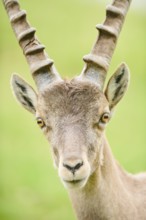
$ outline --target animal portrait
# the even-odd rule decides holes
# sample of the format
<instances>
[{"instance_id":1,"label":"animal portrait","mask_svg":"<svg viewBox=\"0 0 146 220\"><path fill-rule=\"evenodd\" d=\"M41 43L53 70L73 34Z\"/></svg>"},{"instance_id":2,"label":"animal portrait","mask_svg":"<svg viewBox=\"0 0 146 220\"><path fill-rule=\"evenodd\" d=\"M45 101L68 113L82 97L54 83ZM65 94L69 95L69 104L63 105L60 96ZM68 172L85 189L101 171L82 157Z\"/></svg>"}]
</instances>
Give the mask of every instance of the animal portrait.
<instances>
[{"instance_id":1,"label":"animal portrait","mask_svg":"<svg viewBox=\"0 0 146 220\"><path fill-rule=\"evenodd\" d=\"M51 178L52 173L56 173L57 184L62 183L59 187L66 196L66 201L71 203L69 207L74 219L83 220L146 220L146 173L144 169L146 165L144 161L146 151L143 147L145 138L144 132L139 137L140 130L144 130L144 126L146 119L143 107L139 107L140 101L144 104L144 94L140 96L144 89L144 81L145 77L142 71L146 65L143 61L140 74L134 72L134 66L138 72L140 63L144 58L144 54L138 55L133 49L136 44L141 44L140 36L136 43L135 36L132 32L133 26L128 25L137 14L131 11L133 0L114 0L100 8L104 11L103 22L97 19L95 40L83 57L82 68L80 72L71 75L61 74L57 67L55 59L47 53L47 49L40 39L38 29L33 27L31 17L32 9L27 8L27 13L23 8L23 0L3 0L4 11L8 16L11 26L11 30L15 36L15 46L11 45L13 50L8 51L11 55L11 60L7 61L8 68L11 69L11 62L19 66L20 59L26 59L29 69L29 78L17 73L12 74L10 82L13 94L20 105L30 113L30 124L33 116L34 122L32 129L28 128L29 138L27 134L26 120L24 116L16 116L10 124L8 131L16 130L15 140L23 142L21 146L15 148L15 158L23 158L25 166L23 168L16 166L16 172L24 173L29 176L29 184L35 182L36 192L38 188L40 193L36 193L28 187L24 187L18 175L16 191L17 203L24 201L24 208L30 200L30 206L35 203L37 208L31 211L36 212L36 216L32 214L32 219L60 219L66 219L70 217L61 217L61 213L51 218L46 210L52 204L46 202L45 210L38 205L41 199L38 194L45 196L42 200L48 199L46 195L50 195L49 202L57 200L57 188L52 180L48 188L44 178ZM68 20L64 12L64 25L67 25L76 32L72 39L65 34L66 38L61 43L61 28L58 16L54 25L50 18L58 15L53 11L53 6L50 0L50 14L43 14L42 5L35 9L35 2L33 8L33 12L38 18L38 23L42 23L41 16L44 17L44 23L39 26L46 31L49 44L54 44L55 39L59 39L58 44L58 57L69 67L74 64L74 53L68 59L63 42L69 50L79 50L81 56L81 48L87 43L90 32L83 36L82 42L78 42L78 34L82 33L82 28L88 24L91 14L82 18L83 26L78 18L75 28ZM54 166L48 167L47 161L42 167L37 165L40 175L31 172L31 164L32 158L42 162L46 161L49 153L51 154L50 162ZM39 130L35 131L35 123L39 128L49 144L50 152L43 150L43 145L35 147L33 140L38 138L41 143L46 143ZM133 85L134 95L131 90L132 95L128 98L129 86L134 76L131 74L137 74L134 79L141 78L138 85ZM22 57L17 56L17 61L14 48L19 47ZM76 19L75 8L69 10L72 19ZM119 121L114 131L110 131L110 126L115 123ZM123 152L123 164L120 158L116 152ZM142 27L136 21L135 26L143 31ZM51 24L55 26L51 29L47 23L47 18ZM20 112L20 107L16 106L16 112ZM24 217L31 218L31 212ZM83 7L83 2L79 0L79 5ZM111 67L114 58L116 65ZM136 107L141 109L137 115ZM90 11L91 4L87 0ZM74 70L79 72L75 64ZM11 157L12 153L9 156L10 160L15 161ZM63 8L67 7L64 0ZM20 130L25 129L26 135ZM118 49L122 51L118 56ZM131 141L131 148L127 145ZM136 162L140 165L136 169ZM8 110L11 114L11 109L7 109L6 114ZM65 213L66 207L62 206ZM47 214L42 217L42 212ZM56 10L59 10L59 2ZM121 38L125 38L124 44ZM20 123L22 117L24 123ZM141 156L137 154L139 149ZM53 187L56 193L54 197ZM23 151L24 145L27 150ZM78 25L80 29L75 30ZM46 42L45 33L43 37ZM27 200L30 194L31 199ZM142 20L146 20L146 15ZM28 148L32 143L32 148ZM27 156L29 161L27 166ZM73 42L74 38L77 45ZM10 152L13 152L12 146ZM118 113L120 118L118 121Z\"/></svg>"}]
</instances>

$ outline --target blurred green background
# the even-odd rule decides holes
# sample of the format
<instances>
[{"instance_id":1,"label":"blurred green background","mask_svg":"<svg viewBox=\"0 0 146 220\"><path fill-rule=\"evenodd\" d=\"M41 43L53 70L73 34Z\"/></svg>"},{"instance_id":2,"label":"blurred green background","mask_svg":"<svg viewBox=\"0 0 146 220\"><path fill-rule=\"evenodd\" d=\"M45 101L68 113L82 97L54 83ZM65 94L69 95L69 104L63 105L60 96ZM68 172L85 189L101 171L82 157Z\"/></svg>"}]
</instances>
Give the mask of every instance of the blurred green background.
<instances>
[{"instance_id":1,"label":"blurred green background","mask_svg":"<svg viewBox=\"0 0 146 220\"><path fill-rule=\"evenodd\" d=\"M62 185L54 168L48 144L37 126L33 116L19 106L15 101L12 94L9 83L12 72L17 72L33 85L34 84L29 73L29 69L12 31L6 14L3 7L2 3L0 3L0 106L0 220L76 220L66 191ZM122 101L118 106L115 114L107 129L107 135L114 154L116 158L124 168L133 173L146 170L146 4L143 5L142 1L133 0L133 4L129 12L114 55L112 61L108 76L112 74L119 63L124 61L128 64L131 71L131 81L129 89L126 95ZM43 44L46 45L46 50L55 61L55 65L63 77L72 77L80 73L83 66L82 57L89 52L97 36L95 25L102 22L105 16L105 5L110 1L88 0L45 0L29 1L21 0L21 8L27 10L29 20L33 27L37 27L37 35Z\"/></svg>"}]
</instances>

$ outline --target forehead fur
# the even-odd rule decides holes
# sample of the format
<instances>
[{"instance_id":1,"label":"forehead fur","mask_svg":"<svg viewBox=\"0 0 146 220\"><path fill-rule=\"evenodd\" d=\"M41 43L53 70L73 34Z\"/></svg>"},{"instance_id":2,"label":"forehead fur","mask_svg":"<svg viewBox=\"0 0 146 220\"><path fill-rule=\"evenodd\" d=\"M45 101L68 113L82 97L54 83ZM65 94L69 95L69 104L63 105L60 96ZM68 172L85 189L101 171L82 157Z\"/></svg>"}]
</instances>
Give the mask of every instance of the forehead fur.
<instances>
[{"instance_id":1,"label":"forehead fur","mask_svg":"<svg viewBox=\"0 0 146 220\"><path fill-rule=\"evenodd\" d=\"M72 80L70 81L65 81L50 85L40 94L38 102L39 103L38 107L42 112L48 114L51 110L51 114L70 114L75 115L89 111L94 107L94 108L98 108L99 112L100 110L99 102L100 104L102 101L102 107L104 107L108 104L106 99L104 95L99 89L96 85L90 82L84 82L76 80Z\"/></svg>"}]
</instances>

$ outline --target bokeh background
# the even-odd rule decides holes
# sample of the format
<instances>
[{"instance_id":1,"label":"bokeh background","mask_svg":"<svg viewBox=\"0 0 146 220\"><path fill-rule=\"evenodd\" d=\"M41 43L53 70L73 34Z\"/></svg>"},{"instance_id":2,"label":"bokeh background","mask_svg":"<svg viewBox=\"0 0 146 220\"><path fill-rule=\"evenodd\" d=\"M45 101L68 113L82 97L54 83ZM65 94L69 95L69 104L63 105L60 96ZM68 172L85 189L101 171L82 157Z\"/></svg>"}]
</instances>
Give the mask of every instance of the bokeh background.
<instances>
[{"instance_id":1,"label":"bokeh background","mask_svg":"<svg viewBox=\"0 0 146 220\"><path fill-rule=\"evenodd\" d=\"M15 101L12 94L9 83L12 71L21 74L30 84L34 85L25 59L12 31L6 14L3 7L2 2L0 2L0 220L57 220L61 219L66 220L75 220L75 216L70 203L67 192L62 185L58 177L57 173L54 169L49 147L47 142L37 126L34 117L29 113L21 108ZM146 170L146 4L145 0L141 1L134 0L129 12L114 55L111 64L108 77L112 74L119 63L124 61L128 64L131 71L131 82L127 94L118 106L114 116L107 129L107 135L113 152L116 158L125 169L133 173ZM55 64L60 73L65 77L72 77L80 73L83 66L82 57L89 52L97 36L95 25L102 22L105 16L105 5L110 1L98 0L44 0L30 1L20 0L21 8L27 10L29 20L33 27L37 27L37 35L43 44L46 45L46 50L50 56L55 60Z\"/></svg>"}]
</instances>

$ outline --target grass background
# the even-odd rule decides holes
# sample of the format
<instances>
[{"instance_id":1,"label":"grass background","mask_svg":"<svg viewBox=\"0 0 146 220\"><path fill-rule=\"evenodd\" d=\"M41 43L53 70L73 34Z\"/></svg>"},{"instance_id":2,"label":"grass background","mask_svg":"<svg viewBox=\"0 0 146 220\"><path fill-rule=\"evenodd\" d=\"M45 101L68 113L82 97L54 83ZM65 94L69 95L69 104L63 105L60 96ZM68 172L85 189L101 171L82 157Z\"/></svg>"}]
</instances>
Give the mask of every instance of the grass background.
<instances>
[{"instance_id":1,"label":"grass background","mask_svg":"<svg viewBox=\"0 0 146 220\"><path fill-rule=\"evenodd\" d=\"M33 85L34 84L29 73L29 69L9 24L8 18L0 1L0 107L0 220L56 220L60 219L69 220L76 220L66 191L60 182L57 173L54 169L50 153L49 146L36 124L33 116L17 105L12 95L9 83L12 72L18 72L28 81ZM145 5L135 7L136 0L133 0L133 4L129 12L114 55L112 61L108 77L113 73L118 64L124 61L128 64L131 71L131 81L129 89L123 101L118 105L116 113L107 130L107 136L115 156L124 168L133 173L146 170L146 14ZM105 15L105 4L110 1L88 0L47 0L27 1L21 0L21 8L27 10L28 15L28 19L33 26L37 28L37 35L43 44L46 45L46 50L55 61L55 65L63 77L72 77L81 72L83 66L82 57L89 52L97 36L97 32L94 27L98 23L103 22Z\"/></svg>"}]
</instances>

